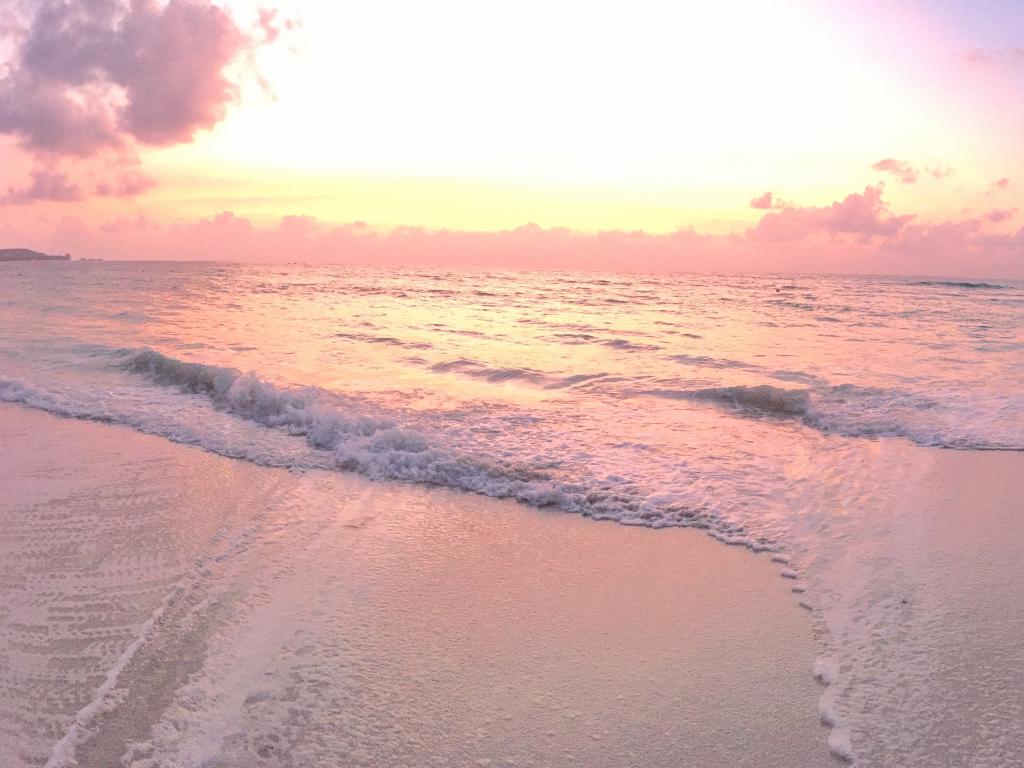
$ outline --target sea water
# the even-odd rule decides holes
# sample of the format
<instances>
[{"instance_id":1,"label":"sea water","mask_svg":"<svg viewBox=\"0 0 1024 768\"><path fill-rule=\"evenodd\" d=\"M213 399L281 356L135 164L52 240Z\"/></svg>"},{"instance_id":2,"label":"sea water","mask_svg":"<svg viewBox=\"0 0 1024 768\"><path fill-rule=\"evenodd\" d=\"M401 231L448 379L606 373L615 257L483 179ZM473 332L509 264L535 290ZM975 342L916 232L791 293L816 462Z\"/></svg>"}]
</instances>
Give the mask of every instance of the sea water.
<instances>
[{"instance_id":1,"label":"sea water","mask_svg":"<svg viewBox=\"0 0 1024 768\"><path fill-rule=\"evenodd\" d=\"M358 473L373 480L434 485L630 525L698 527L724 542L772 553L799 600L814 614L822 655L807 665L826 685L819 715L831 728L830 745L839 757L883 765L893 755L931 754L911 737L906 745L879 700L904 695L919 708L955 706L914 672L941 639L935 612L922 619L931 636L918 637L905 609L922 589L909 547L893 548L895 510L907 486L922 478L929 448L1024 452L1024 283L872 277L579 274L168 263L9 263L0 270L0 400L66 417L109 422L261 465ZM982 717L996 731L1015 716L1012 709ZM887 652L895 643L907 653L897 663Z\"/></svg>"}]
</instances>

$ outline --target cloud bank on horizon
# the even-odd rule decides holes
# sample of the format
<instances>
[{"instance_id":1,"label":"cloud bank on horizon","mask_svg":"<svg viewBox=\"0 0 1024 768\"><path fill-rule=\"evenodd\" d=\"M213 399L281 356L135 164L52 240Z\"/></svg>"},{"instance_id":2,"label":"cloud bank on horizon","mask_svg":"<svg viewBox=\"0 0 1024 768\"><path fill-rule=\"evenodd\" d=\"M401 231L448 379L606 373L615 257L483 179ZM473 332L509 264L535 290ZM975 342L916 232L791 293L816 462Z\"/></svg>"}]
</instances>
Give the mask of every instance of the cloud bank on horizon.
<instances>
[{"instance_id":1,"label":"cloud bank on horizon","mask_svg":"<svg viewBox=\"0 0 1024 768\"><path fill-rule=\"evenodd\" d=\"M429 16L390 0L380 9L305 8L320 17L293 63L269 67L281 104L253 106L242 97L264 85L257 56L280 48L280 37L301 27L281 0L273 8L248 0L39 0L0 8L0 154L0 236L19 244L112 258L204 258L245 260L672 270L694 269L928 273L1024 277L1024 203L1013 180L1024 168L1024 155L1009 128L1024 111L1020 50L983 24L962 39L938 26L946 7L924 0L914 19L893 15L890 27L866 26L877 39L851 41L818 10L830 5L791 0L779 7L778 37L803 18L791 41L759 41L750 56L778 53L777 73L764 72L776 93L775 113L743 62L744 50L724 49L718 85L712 43L733 24L736 9L762 14L759 4L729 0L721 11L676 10L662 19L666 6L642 1L629 19L578 16L569 0L549 14L527 3L505 34L525 38L508 46L476 6L446 0ZM421 202L404 200L372 225L351 223L352 196L339 193L324 204L299 184L274 184L275 167L307 157L385 188L405 171L359 158L389 157L399 162L417 150L435 172L502 185L509 168L545 166L530 187L592 163L575 188L624 201L621 216L575 230L539 213L546 226L453 227L442 217L426 183ZM795 74L815 72L799 49L787 60L784 50L811 37L850 62L875 53L885 77L836 85L812 106ZM937 26L907 45L918 57L950 67L949 98L941 126L928 111L938 85L897 55L891 39L922 19ZM694 43L704 34L710 47L694 52L709 64L699 81L683 67L659 22L692 21ZM558 123L594 111L593 99L629 92L640 77L649 102L603 107L608 119L583 122L563 136ZM629 225L639 194L653 208L678 210L676 229L662 232ZM605 61L621 21L635 34L638 56ZM487 118L464 154L461 123L494 109L507 109L508 127ZM978 99L974 118L985 139L968 142L958 115L966 99ZM658 87L677 84L714 103L657 101ZM670 195L676 187L715 202L698 212ZM386 56L355 72L343 55L365 56L374 45ZM247 185L262 178L259 213L246 211ZM851 119L883 104L891 111L861 129ZM744 119L767 116L760 131L737 132ZM506 62L503 58L527 50L543 64ZM716 92L749 87L720 102ZM576 65L563 55L579 45ZM816 121L825 136L810 143ZM490 171L488 152L502 160ZM421 55L436 50L440 65ZM429 89L431 100L407 88ZM548 79L563 90L546 93ZM351 30L327 22L350 21Z\"/></svg>"},{"instance_id":2,"label":"cloud bank on horizon","mask_svg":"<svg viewBox=\"0 0 1024 768\"><path fill-rule=\"evenodd\" d=\"M895 216L888 211L880 186L870 186L828 206L797 206L786 203L767 212L756 224L741 232L719 236L685 228L663 234L617 230L582 232L565 228L543 228L533 224L500 231L433 230L406 226L382 232L361 222L336 225L301 216L287 216L263 226L227 210L197 221L162 225L143 216L117 218L97 228L69 215L61 220L46 242L81 256L132 259L136 258L394 266L398 265L624 271L819 272L1024 278L1024 229L1002 234L988 230L990 222L1002 222L1015 211L995 209L974 217L936 223L917 222L913 215ZM14 229L0 226L0 237L12 237Z\"/></svg>"}]
</instances>

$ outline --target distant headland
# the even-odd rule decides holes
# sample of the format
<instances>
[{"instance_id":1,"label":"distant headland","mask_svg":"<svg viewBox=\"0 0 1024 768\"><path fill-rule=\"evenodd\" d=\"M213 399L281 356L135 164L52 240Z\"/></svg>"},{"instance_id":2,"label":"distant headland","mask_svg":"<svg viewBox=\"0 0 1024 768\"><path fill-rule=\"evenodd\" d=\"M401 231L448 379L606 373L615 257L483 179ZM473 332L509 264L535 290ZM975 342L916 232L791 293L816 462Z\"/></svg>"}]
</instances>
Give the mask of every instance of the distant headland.
<instances>
[{"instance_id":1,"label":"distant headland","mask_svg":"<svg viewBox=\"0 0 1024 768\"><path fill-rule=\"evenodd\" d=\"M0 262L11 261L66 261L71 259L70 254L58 255L50 255L24 248L10 248L6 249L0 249Z\"/></svg>"}]
</instances>

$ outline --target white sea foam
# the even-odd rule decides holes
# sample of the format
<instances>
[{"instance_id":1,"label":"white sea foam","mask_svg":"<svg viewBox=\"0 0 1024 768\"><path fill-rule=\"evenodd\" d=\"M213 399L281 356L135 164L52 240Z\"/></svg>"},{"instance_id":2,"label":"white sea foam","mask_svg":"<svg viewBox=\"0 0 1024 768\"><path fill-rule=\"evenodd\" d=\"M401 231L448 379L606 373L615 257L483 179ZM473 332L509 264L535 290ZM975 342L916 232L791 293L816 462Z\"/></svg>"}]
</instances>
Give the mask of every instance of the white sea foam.
<instances>
[{"instance_id":1,"label":"white sea foam","mask_svg":"<svg viewBox=\"0 0 1024 768\"><path fill-rule=\"evenodd\" d=\"M598 457L591 453L574 462L535 450L550 439L550 434L524 429L535 416L476 413L472 421L379 407L372 402L313 387L285 387L230 367L189 362L149 349L107 351L108 363L158 387L125 386L97 391L78 386L30 384L20 379L0 378L0 399L22 403L67 416L120 423L226 455L275 466L324 466L328 458L339 469L354 471L371 478L438 485L629 524L703 527L724 543L747 545L757 550L776 549L785 542L783 529L772 530L770 516L757 521L733 504L759 504L764 515L764 493L784 494L792 490L779 486L758 492L762 500L724 497L719 493L711 500L701 492L702 474L715 478L716 467L703 468L703 458L676 483L652 462L649 477L603 476L595 471ZM839 422L843 414L859 415L850 394L863 398L862 391L838 386L824 396L765 385L696 390L667 396L709 401L772 416L799 417L806 423ZM868 412L851 432L884 433L864 423L880 416ZM286 441L288 436L305 438L305 451ZM749 473L745 481L769 482ZM870 397L885 399L885 393L869 393Z\"/></svg>"},{"instance_id":2,"label":"white sea foam","mask_svg":"<svg viewBox=\"0 0 1024 768\"><path fill-rule=\"evenodd\" d=\"M337 469L354 471L376 480L393 480L443 486L604 519L613 519L632 524L718 527L717 533L740 543L755 544L732 527L701 510L688 508L673 494L651 495L622 482L567 478L544 469L559 464L546 456L497 455L474 443L472 431L451 435L439 430L431 432L398 423L392 416L352 411L366 405L339 400L316 388L282 389L253 375L224 367L184 362L148 349L115 353L121 368L173 389L159 394L129 388L99 392L83 387L32 384L20 379L0 378L0 400L20 403L65 416L122 424L225 455L273 466L324 466L324 452L329 452ZM318 453L301 452L281 439L301 437ZM175 399L174 392L204 401ZM253 431L258 424L273 430Z\"/></svg>"},{"instance_id":3,"label":"white sea foam","mask_svg":"<svg viewBox=\"0 0 1024 768\"><path fill-rule=\"evenodd\" d=\"M828 739L829 746L832 752L839 758L847 762L853 762L855 756L850 731L846 728L834 728L830 733Z\"/></svg>"},{"instance_id":4,"label":"white sea foam","mask_svg":"<svg viewBox=\"0 0 1024 768\"><path fill-rule=\"evenodd\" d=\"M829 657L820 657L815 660L813 669L815 677L827 685L832 683L837 673L835 660Z\"/></svg>"}]
</instances>

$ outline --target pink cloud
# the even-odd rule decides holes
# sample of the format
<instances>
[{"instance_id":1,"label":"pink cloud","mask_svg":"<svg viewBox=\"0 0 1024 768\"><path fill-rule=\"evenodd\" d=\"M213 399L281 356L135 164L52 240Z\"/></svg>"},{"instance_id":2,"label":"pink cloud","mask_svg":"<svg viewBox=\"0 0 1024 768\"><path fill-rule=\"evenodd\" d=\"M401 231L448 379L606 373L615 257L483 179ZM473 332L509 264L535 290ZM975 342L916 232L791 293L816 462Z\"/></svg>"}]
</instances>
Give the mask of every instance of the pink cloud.
<instances>
[{"instance_id":1,"label":"pink cloud","mask_svg":"<svg viewBox=\"0 0 1024 768\"><path fill-rule=\"evenodd\" d=\"M817 207L787 206L764 216L757 225L748 231L748 236L755 241L782 242L799 241L816 234L830 237L848 235L864 238L893 236L915 216L891 216L882 198L882 186L867 186L863 193L854 193L829 206Z\"/></svg>"},{"instance_id":2,"label":"pink cloud","mask_svg":"<svg viewBox=\"0 0 1024 768\"><path fill-rule=\"evenodd\" d=\"M773 193L769 191L761 195L752 199L750 202L750 206L755 209L769 209L773 208Z\"/></svg>"},{"instance_id":3,"label":"pink cloud","mask_svg":"<svg viewBox=\"0 0 1024 768\"><path fill-rule=\"evenodd\" d=\"M109 158L112 152L120 159L136 157L137 145L165 146L193 141L197 132L216 126L238 100L239 87L229 72L254 72L254 51L296 25L291 20L277 21L275 10L261 9L254 31L245 30L214 0L91 0L87 2L26 3L5 9L0 17L0 50L11 52L0 85L0 133L14 137L50 174L60 158ZM140 194L155 185L153 179L135 170L88 187L94 195L127 197ZM57 199L29 193L35 181L18 200ZM67 181L63 199L73 199L69 190L80 186Z\"/></svg>"},{"instance_id":4,"label":"pink cloud","mask_svg":"<svg viewBox=\"0 0 1024 768\"><path fill-rule=\"evenodd\" d=\"M139 196L156 185L156 180L136 170L123 172L112 181L103 181L97 184L93 193L99 196L119 197L123 198Z\"/></svg>"},{"instance_id":5,"label":"pink cloud","mask_svg":"<svg viewBox=\"0 0 1024 768\"><path fill-rule=\"evenodd\" d=\"M20 189L9 188L7 194L0 198L0 205L19 204L24 204L36 201L67 202L80 200L83 196L81 189L63 173L38 170L31 173L32 182L28 186Z\"/></svg>"},{"instance_id":6,"label":"pink cloud","mask_svg":"<svg viewBox=\"0 0 1024 768\"><path fill-rule=\"evenodd\" d=\"M374 266L397 265L646 272L708 271L721 272L810 272L924 274L972 277L1024 277L1024 227L1012 233L992 232L990 218L978 217L942 222L920 222L910 215L892 216L883 200L881 187L868 187L828 206L786 206L765 212L760 222L745 233L715 235L684 229L664 234L629 231L580 232L563 228L545 228L532 224L497 232L431 230L409 226L381 232L361 222L334 226L307 216L290 216L262 225L228 210L200 220L161 225L142 215L118 218L101 227L93 227L67 216L55 227L52 217L0 211L0 231L14 231L10 239L39 250L111 258L203 259L225 261L326 263Z\"/></svg>"},{"instance_id":7,"label":"pink cloud","mask_svg":"<svg viewBox=\"0 0 1024 768\"><path fill-rule=\"evenodd\" d=\"M991 182L985 193L986 198L987 197L995 195L1009 188L1010 184L1010 178L1004 177Z\"/></svg>"},{"instance_id":8,"label":"pink cloud","mask_svg":"<svg viewBox=\"0 0 1024 768\"><path fill-rule=\"evenodd\" d=\"M139 232L148 230L155 232L160 230L160 226L144 215L140 213L133 218L120 217L101 226L101 230L106 233L118 235L125 233L131 233L138 234Z\"/></svg>"},{"instance_id":9,"label":"pink cloud","mask_svg":"<svg viewBox=\"0 0 1024 768\"><path fill-rule=\"evenodd\" d=\"M905 273L948 275L1024 278L1024 227L1008 234L985 232L982 219L968 219L959 221L949 221L923 225L910 225L900 236L879 249L877 261L888 264L885 271L892 272L895 268Z\"/></svg>"},{"instance_id":10,"label":"pink cloud","mask_svg":"<svg viewBox=\"0 0 1024 768\"><path fill-rule=\"evenodd\" d=\"M1003 66L1018 63L1024 63L1024 47L1017 46L1008 48L992 49L985 49L977 48L967 51L966 58L969 63L981 66Z\"/></svg>"},{"instance_id":11,"label":"pink cloud","mask_svg":"<svg viewBox=\"0 0 1024 768\"><path fill-rule=\"evenodd\" d=\"M872 165L872 169L878 171L890 174L898 178L901 183L906 184L911 184L916 182L918 177L918 173L917 169L913 168L909 163L891 158L887 158L877 162Z\"/></svg>"},{"instance_id":12,"label":"pink cloud","mask_svg":"<svg viewBox=\"0 0 1024 768\"><path fill-rule=\"evenodd\" d=\"M1017 210L1015 207L1010 209L995 209L990 211L985 214L985 218L989 221L995 223L1000 223L1010 219L1016 214Z\"/></svg>"},{"instance_id":13,"label":"pink cloud","mask_svg":"<svg viewBox=\"0 0 1024 768\"><path fill-rule=\"evenodd\" d=\"M260 8L258 12L257 25L262 34L262 41L269 44L275 42L281 35L283 31L293 31L300 28L300 23L296 18L280 19L278 10L271 8Z\"/></svg>"},{"instance_id":14,"label":"pink cloud","mask_svg":"<svg viewBox=\"0 0 1024 768\"><path fill-rule=\"evenodd\" d=\"M154 0L101 0L85 3L43 3L21 28L6 24L7 38L17 37L18 51L10 71L0 85L0 131L18 136L30 151L62 155L88 156L106 148L122 147L133 141L157 146L190 141L198 130L210 128L224 118L228 107L237 100L237 85L226 75L229 65L260 42L239 27L228 13L208 0L170 0L165 5ZM261 18L265 31L272 28L273 14Z\"/></svg>"}]
</instances>

